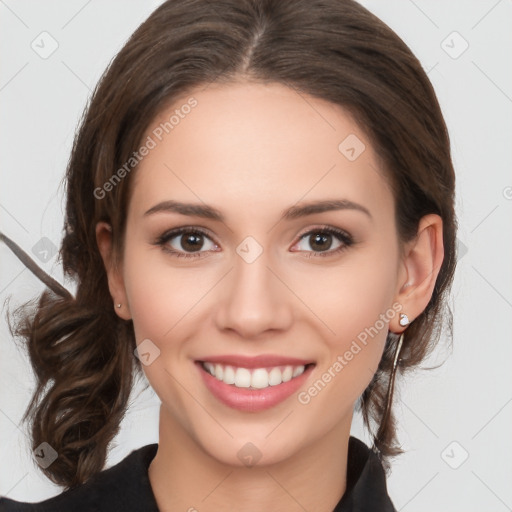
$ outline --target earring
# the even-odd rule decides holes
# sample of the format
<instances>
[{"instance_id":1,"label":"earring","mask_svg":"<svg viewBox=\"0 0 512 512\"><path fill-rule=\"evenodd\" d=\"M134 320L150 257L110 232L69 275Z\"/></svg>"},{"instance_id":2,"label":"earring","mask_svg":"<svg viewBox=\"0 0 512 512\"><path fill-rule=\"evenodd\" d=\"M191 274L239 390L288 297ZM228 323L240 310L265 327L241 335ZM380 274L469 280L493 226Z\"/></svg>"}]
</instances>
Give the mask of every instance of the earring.
<instances>
[{"instance_id":1,"label":"earring","mask_svg":"<svg viewBox=\"0 0 512 512\"><path fill-rule=\"evenodd\" d=\"M402 326L407 326L410 322L410 321L407 315L401 312L399 320L399 324Z\"/></svg>"},{"instance_id":2,"label":"earring","mask_svg":"<svg viewBox=\"0 0 512 512\"><path fill-rule=\"evenodd\" d=\"M121 305L123 304L119 303L117 304L117 308L121 308Z\"/></svg>"},{"instance_id":3,"label":"earring","mask_svg":"<svg viewBox=\"0 0 512 512\"><path fill-rule=\"evenodd\" d=\"M380 439L382 438L383 430L387 423L391 407L397 365L401 359L399 359L400 352L403 344L404 335L405 331L403 331L400 336L394 355L392 368L388 386L385 410L376 436L375 435L375 440ZM399 323L402 325L406 325L410 323L407 315L401 313ZM375 441L372 448L374 452L378 454L380 453L378 449L375 445Z\"/></svg>"}]
</instances>

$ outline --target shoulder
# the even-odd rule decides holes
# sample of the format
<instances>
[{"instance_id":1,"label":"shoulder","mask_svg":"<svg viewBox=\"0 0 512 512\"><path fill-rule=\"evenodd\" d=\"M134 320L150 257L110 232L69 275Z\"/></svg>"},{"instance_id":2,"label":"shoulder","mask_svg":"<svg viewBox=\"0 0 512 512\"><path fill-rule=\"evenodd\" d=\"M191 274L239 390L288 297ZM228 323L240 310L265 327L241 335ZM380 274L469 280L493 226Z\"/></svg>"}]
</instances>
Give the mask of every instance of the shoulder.
<instances>
[{"instance_id":1,"label":"shoulder","mask_svg":"<svg viewBox=\"0 0 512 512\"><path fill-rule=\"evenodd\" d=\"M59 495L37 503L20 502L0 497L0 512L53 512L74 510L74 512L127 511L136 510L159 511L151 489L148 474L148 468L156 453L159 444L154 443L140 448L133 451L119 463L95 475L83 484L65 491Z\"/></svg>"},{"instance_id":2,"label":"shoulder","mask_svg":"<svg viewBox=\"0 0 512 512\"><path fill-rule=\"evenodd\" d=\"M386 475L379 456L362 441L350 435L348 451L346 489L345 493L333 512L366 511L397 512L388 494L386 480Z\"/></svg>"}]
</instances>

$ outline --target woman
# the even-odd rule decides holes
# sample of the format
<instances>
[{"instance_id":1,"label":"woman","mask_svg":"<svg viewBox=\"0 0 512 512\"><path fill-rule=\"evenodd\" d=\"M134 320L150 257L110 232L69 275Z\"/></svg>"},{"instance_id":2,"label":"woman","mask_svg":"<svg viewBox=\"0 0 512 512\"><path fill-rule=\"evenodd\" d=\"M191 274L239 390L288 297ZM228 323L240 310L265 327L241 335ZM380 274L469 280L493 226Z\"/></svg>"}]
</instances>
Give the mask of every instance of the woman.
<instances>
[{"instance_id":1,"label":"woman","mask_svg":"<svg viewBox=\"0 0 512 512\"><path fill-rule=\"evenodd\" d=\"M353 1L222 1L174 0L163 3L133 35L114 60L95 91L78 132L67 171L67 209L61 255L65 272L77 282L76 298L36 268L9 238L1 237L51 288L41 296L36 313L28 310L15 331L26 339L38 386L26 416L32 420L33 445L46 476L69 490L35 506L2 499L0 510L313 510L318 511L395 510L384 483L390 457L399 453L392 410L395 375L416 367L436 343L455 266L454 176L447 131L434 91L419 62L396 34L363 7ZM142 370L161 401L159 443L138 449L116 466L103 472L107 451L125 412L134 376ZM359 408L374 440L372 449L349 434L354 408Z\"/></svg>"}]
</instances>

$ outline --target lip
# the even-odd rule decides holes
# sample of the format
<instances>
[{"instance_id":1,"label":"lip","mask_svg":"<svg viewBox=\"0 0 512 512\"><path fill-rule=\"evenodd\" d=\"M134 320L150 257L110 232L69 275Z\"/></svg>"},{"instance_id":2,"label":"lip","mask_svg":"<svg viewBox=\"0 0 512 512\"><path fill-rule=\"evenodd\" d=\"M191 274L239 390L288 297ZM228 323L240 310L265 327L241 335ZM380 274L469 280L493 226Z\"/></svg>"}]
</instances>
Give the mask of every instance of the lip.
<instances>
[{"instance_id":1,"label":"lip","mask_svg":"<svg viewBox=\"0 0 512 512\"><path fill-rule=\"evenodd\" d=\"M203 368L201 361L196 361L195 364L207 388L215 398L228 407L245 412L257 412L272 408L285 401L301 387L309 377L316 364L309 364L301 375L281 384L261 389L238 388L234 385L230 385L218 380ZM302 361L300 360L285 358L272 359L272 363L286 361ZM268 360L264 360L258 359L257 364L268 363ZM225 359L218 358L218 363L224 363ZM291 365L300 365L305 363L299 362ZM251 368L257 368L265 366L251 366ZM205 360L214 363L213 359L207 359ZM250 358L252 364L256 358ZM269 366L278 366L276 363ZM239 363L240 358L236 357ZM239 367L244 367L241 363Z\"/></svg>"},{"instance_id":2,"label":"lip","mask_svg":"<svg viewBox=\"0 0 512 512\"><path fill-rule=\"evenodd\" d=\"M268 354L263 354L256 356L230 355L223 355L206 357L196 361L199 362L209 362L249 369L279 366L296 366L312 364L314 361Z\"/></svg>"}]
</instances>

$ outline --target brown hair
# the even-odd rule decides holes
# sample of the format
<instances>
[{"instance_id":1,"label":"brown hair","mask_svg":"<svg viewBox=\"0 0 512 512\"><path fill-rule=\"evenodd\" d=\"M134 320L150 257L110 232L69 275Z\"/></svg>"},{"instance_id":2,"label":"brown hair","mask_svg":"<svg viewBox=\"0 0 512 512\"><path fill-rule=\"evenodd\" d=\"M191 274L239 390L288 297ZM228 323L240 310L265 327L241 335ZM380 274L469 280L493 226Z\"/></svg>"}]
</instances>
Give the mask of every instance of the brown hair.
<instances>
[{"instance_id":1,"label":"brown hair","mask_svg":"<svg viewBox=\"0 0 512 512\"><path fill-rule=\"evenodd\" d=\"M25 340L38 385L23 419L30 418L33 447L46 440L58 453L58 457L44 472L54 482L69 487L82 483L104 467L109 444L116 434L127 407L135 373L141 372L140 362L134 356L135 342L132 322L120 319L114 312L105 270L96 242L95 224L105 220L112 226L115 255L122 257L125 222L134 170L99 200L93 192L104 185L139 147L144 133L161 110L194 88L214 82L228 83L242 78L262 82L279 82L304 93L341 105L353 115L367 135L381 159L395 196L397 229L402 242L414 238L422 215L438 213L443 221L444 258L430 302L422 314L407 328L401 355L400 372L417 366L438 341L443 313L448 313L451 329L451 313L445 300L454 274L456 220L454 210L455 181L446 126L432 86L420 64L406 45L390 28L354 0L167 0L137 29L106 70L92 96L77 131L66 174L67 194L65 232L60 251L65 274L77 284L76 298L51 282L36 304L30 303L17 310L15 333ZM375 444L384 459L398 453L392 412L382 422L397 336L390 332L379 368L359 401L365 422L372 433Z\"/></svg>"}]
</instances>

